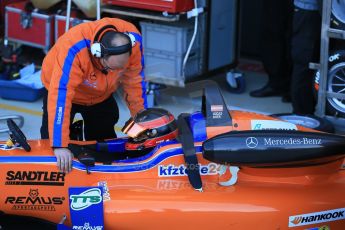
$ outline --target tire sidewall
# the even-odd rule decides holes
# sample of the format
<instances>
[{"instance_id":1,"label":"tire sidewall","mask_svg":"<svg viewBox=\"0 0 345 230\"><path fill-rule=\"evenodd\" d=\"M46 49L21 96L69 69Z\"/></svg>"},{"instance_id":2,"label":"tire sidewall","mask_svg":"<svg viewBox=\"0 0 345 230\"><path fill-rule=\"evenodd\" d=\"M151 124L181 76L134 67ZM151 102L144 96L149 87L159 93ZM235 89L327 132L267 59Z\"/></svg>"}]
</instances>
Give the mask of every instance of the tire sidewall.
<instances>
[{"instance_id":1,"label":"tire sidewall","mask_svg":"<svg viewBox=\"0 0 345 230\"><path fill-rule=\"evenodd\" d=\"M297 117L302 120L305 118L317 120L316 121L320 124L316 127L311 127L303 126L305 127L320 131L330 133L335 133L335 129L333 124L329 121L323 118L318 117L313 115L309 115L305 116L289 113L282 113L278 114L272 114L271 116L287 122L289 122L297 125L301 125L302 124L297 124L293 122L289 119L285 119L291 117L295 118ZM285 117L283 120L282 117Z\"/></svg>"},{"instance_id":2,"label":"tire sidewall","mask_svg":"<svg viewBox=\"0 0 345 230\"><path fill-rule=\"evenodd\" d=\"M336 50L338 51L334 51L329 55L328 62L328 72L327 76L329 76L331 75L333 66L334 66L340 63L345 63L345 50ZM315 98L318 99L318 93L320 78L320 70L319 70L315 72L314 79L314 85L313 90ZM327 110L331 115L338 114L345 117L345 113L338 111L331 105L330 104L327 99ZM328 82L328 77L326 83L327 85L326 90L327 88L329 83Z\"/></svg>"},{"instance_id":3,"label":"tire sidewall","mask_svg":"<svg viewBox=\"0 0 345 230\"><path fill-rule=\"evenodd\" d=\"M331 17L330 25L331 23L331 28L343 30L345 30L345 23L338 19L338 18L334 12L333 6L332 8ZM332 2L334 1L336 0L332 0Z\"/></svg>"}]
</instances>

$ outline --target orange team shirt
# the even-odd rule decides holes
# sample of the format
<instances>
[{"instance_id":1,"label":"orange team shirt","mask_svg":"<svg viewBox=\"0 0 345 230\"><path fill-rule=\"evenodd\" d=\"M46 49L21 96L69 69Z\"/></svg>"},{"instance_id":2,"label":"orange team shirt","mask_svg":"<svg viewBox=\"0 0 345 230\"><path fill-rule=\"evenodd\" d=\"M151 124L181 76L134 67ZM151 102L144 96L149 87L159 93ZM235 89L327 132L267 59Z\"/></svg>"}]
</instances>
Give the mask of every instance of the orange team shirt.
<instances>
[{"instance_id":1,"label":"orange team shirt","mask_svg":"<svg viewBox=\"0 0 345 230\"><path fill-rule=\"evenodd\" d=\"M67 147L69 140L69 135L70 115L72 103L89 106L99 103L109 98L121 83L124 93L124 97L132 116L146 107L145 87L143 69L143 60L141 36L138 30L133 24L119 19L111 18L104 18L98 21L83 23L72 28L66 33L61 36L45 57L42 66L42 72L41 79L45 87L48 91L48 123L50 142L52 147ZM101 72L102 67L98 59L92 56L89 49L97 32L106 25L114 25L118 31L131 33L136 39L136 44L132 49L132 53L128 62L124 69L109 71L108 75Z\"/></svg>"}]
</instances>

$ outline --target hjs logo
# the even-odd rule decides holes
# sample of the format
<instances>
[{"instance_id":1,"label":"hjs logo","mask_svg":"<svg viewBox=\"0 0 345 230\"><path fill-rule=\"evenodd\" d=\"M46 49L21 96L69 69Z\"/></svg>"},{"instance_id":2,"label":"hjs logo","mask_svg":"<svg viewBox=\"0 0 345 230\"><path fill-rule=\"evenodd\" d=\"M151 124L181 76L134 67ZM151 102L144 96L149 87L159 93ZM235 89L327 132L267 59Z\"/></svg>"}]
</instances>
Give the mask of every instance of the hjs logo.
<instances>
[{"instance_id":1,"label":"hjs logo","mask_svg":"<svg viewBox=\"0 0 345 230\"><path fill-rule=\"evenodd\" d=\"M78 211L87 208L92 205L100 203L102 200L101 192L99 188L93 188L88 190L87 190L78 195L70 195L71 204L70 202L71 209Z\"/></svg>"}]
</instances>

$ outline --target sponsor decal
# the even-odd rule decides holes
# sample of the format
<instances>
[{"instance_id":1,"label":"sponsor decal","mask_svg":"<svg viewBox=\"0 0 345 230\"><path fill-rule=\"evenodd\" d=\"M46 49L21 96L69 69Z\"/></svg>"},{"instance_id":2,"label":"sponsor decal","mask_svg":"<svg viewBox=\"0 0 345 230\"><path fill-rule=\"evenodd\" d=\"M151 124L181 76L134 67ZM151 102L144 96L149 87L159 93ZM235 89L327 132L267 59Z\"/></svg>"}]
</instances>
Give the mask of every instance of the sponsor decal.
<instances>
[{"instance_id":1,"label":"sponsor decal","mask_svg":"<svg viewBox=\"0 0 345 230\"><path fill-rule=\"evenodd\" d=\"M173 179L158 179L156 188L160 190L177 190L184 189L188 188L188 190L191 186L190 182L186 181L175 180L175 178ZM218 189L219 187L218 183L206 182L208 183L203 184L203 188L206 189Z\"/></svg>"},{"instance_id":2,"label":"sponsor decal","mask_svg":"<svg viewBox=\"0 0 345 230\"><path fill-rule=\"evenodd\" d=\"M103 194L102 192L104 187L71 187L69 189L70 213L72 225L72 229L95 230L104 229L104 217L103 198L102 200ZM102 182L105 187L107 185Z\"/></svg>"},{"instance_id":3,"label":"sponsor decal","mask_svg":"<svg viewBox=\"0 0 345 230\"><path fill-rule=\"evenodd\" d=\"M252 120L251 123L251 129L254 130L297 130L297 126L294 124L287 122L283 121L267 120Z\"/></svg>"},{"instance_id":4,"label":"sponsor decal","mask_svg":"<svg viewBox=\"0 0 345 230\"><path fill-rule=\"evenodd\" d=\"M62 120L63 109L60 105L60 107L58 107L57 118L56 124L59 125L60 125Z\"/></svg>"},{"instance_id":5,"label":"sponsor decal","mask_svg":"<svg viewBox=\"0 0 345 230\"><path fill-rule=\"evenodd\" d=\"M222 112L223 110L223 105L211 105L211 111L214 112Z\"/></svg>"},{"instance_id":6,"label":"sponsor decal","mask_svg":"<svg viewBox=\"0 0 345 230\"><path fill-rule=\"evenodd\" d=\"M337 53L329 57L329 62L332 62L339 59L340 55L341 54Z\"/></svg>"},{"instance_id":7,"label":"sponsor decal","mask_svg":"<svg viewBox=\"0 0 345 230\"><path fill-rule=\"evenodd\" d=\"M85 80L84 80L82 84L88 87L93 88L97 88L97 82L91 82L87 79Z\"/></svg>"},{"instance_id":8,"label":"sponsor decal","mask_svg":"<svg viewBox=\"0 0 345 230\"><path fill-rule=\"evenodd\" d=\"M253 137L248 137L246 140L246 146L249 148L256 148L259 142L258 142L257 138Z\"/></svg>"},{"instance_id":9,"label":"sponsor decal","mask_svg":"<svg viewBox=\"0 0 345 230\"><path fill-rule=\"evenodd\" d=\"M211 105L211 108L210 109L212 113L212 118L215 119L221 119L223 114L223 109L224 111L223 105Z\"/></svg>"},{"instance_id":10,"label":"sponsor decal","mask_svg":"<svg viewBox=\"0 0 345 230\"><path fill-rule=\"evenodd\" d=\"M13 204L12 209L13 210L25 211L29 210L34 211L55 211L55 205L62 205L65 199L64 197L46 197L40 196L39 191L38 189L30 189L28 196L10 196L6 198L5 204Z\"/></svg>"},{"instance_id":11,"label":"sponsor decal","mask_svg":"<svg viewBox=\"0 0 345 230\"><path fill-rule=\"evenodd\" d=\"M163 177L182 176L187 176L186 169L188 168L183 164L182 164L178 166L171 164L166 166L164 165L159 165L158 170L158 176ZM209 163L208 165L204 165L198 164L199 168L200 175L213 175L217 174L218 166L217 164L213 163ZM197 167L194 165L189 165L189 167Z\"/></svg>"},{"instance_id":12,"label":"sponsor decal","mask_svg":"<svg viewBox=\"0 0 345 230\"><path fill-rule=\"evenodd\" d=\"M320 77L320 71L318 71L315 76L315 78L314 82L318 85L319 85Z\"/></svg>"},{"instance_id":13,"label":"sponsor decal","mask_svg":"<svg viewBox=\"0 0 345 230\"><path fill-rule=\"evenodd\" d=\"M91 224L87 222L83 225L82 226L78 226L74 225L72 228L72 229L79 230L102 230L103 228L103 226L97 226L89 225Z\"/></svg>"},{"instance_id":14,"label":"sponsor decal","mask_svg":"<svg viewBox=\"0 0 345 230\"><path fill-rule=\"evenodd\" d=\"M264 138L264 145L272 146L276 146L283 145L281 146L292 145L320 145L322 144L322 140L321 139L309 138L290 138L284 139L268 138Z\"/></svg>"},{"instance_id":15,"label":"sponsor decal","mask_svg":"<svg viewBox=\"0 0 345 230\"><path fill-rule=\"evenodd\" d=\"M95 204L99 204L102 200L101 190L98 188L92 188L83 192L78 195L70 195L71 204L70 205L71 209L77 211L85 209Z\"/></svg>"},{"instance_id":16,"label":"sponsor decal","mask_svg":"<svg viewBox=\"0 0 345 230\"><path fill-rule=\"evenodd\" d=\"M322 143L322 139L314 138L264 138L260 141L255 137L249 137L245 139L246 146L251 149L256 148L259 144L263 144L265 146L284 146L303 145L321 145Z\"/></svg>"},{"instance_id":17,"label":"sponsor decal","mask_svg":"<svg viewBox=\"0 0 345 230\"><path fill-rule=\"evenodd\" d=\"M185 188L189 188L190 187L190 183L188 182L174 180L166 179L162 180L162 179L157 181L157 189L162 190L177 190Z\"/></svg>"},{"instance_id":18,"label":"sponsor decal","mask_svg":"<svg viewBox=\"0 0 345 230\"><path fill-rule=\"evenodd\" d=\"M345 214L344 216L345 208L340 208L342 209L337 209L324 211L312 213L298 215L289 217L289 227L294 227L308 225L321 223L326 222L330 222L345 219Z\"/></svg>"},{"instance_id":19,"label":"sponsor decal","mask_svg":"<svg viewBox=\"0 0 345 230\"><path fill-rule=\"evenodd\" d=\"M98 186L102 188L103 194L103 201L107 201L111 200L111 199L108 186L107 187L107 182L105 181L100 181L99 183L98 181Z\"/></svg>"},{"instance_id":20,"label":"sponsor decal","mask_svg":"<svg viewBox=\"0 0 345 230\"><path fill-rule=\"evenodd\" d=\"M5 185L27 185L60 186L64 186L65 178L65 173L61 172L36 171L7 171Z\"/></svg>"}]
</instances>

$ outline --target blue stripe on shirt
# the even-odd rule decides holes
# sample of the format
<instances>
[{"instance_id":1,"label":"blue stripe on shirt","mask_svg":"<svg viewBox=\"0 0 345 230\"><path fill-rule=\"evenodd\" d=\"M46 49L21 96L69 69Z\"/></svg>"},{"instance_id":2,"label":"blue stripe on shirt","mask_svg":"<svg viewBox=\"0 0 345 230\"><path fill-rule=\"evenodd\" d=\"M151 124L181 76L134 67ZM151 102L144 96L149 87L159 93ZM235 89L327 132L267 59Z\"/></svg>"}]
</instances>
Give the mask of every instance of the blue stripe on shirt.
<instances>
[{"instance_id":1,"label":"blue stripe on shirt","mask_svg":"<svg viewBox=\"0 0 345 230\"><path fill-rule=\"evenodd\" d=\"M58 95L57 99L56 110L54 121L53 134L53 147L60 147L62 144L62 128L65 111L66 98L67 92L67 87L69 80L71 70L74 60L76 56L83 48L90 47L90 40L83 39L72 46L68 51L68 53L63 65L62 70L62 75L60 79L58 91Z\"/></svg>"}]
</instances>

